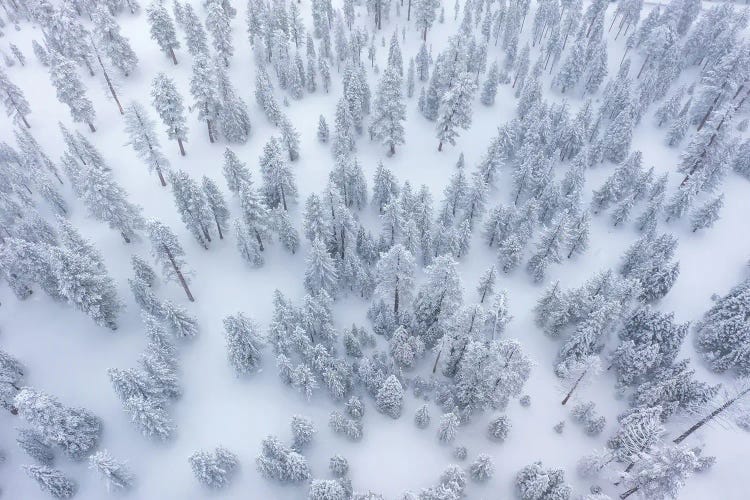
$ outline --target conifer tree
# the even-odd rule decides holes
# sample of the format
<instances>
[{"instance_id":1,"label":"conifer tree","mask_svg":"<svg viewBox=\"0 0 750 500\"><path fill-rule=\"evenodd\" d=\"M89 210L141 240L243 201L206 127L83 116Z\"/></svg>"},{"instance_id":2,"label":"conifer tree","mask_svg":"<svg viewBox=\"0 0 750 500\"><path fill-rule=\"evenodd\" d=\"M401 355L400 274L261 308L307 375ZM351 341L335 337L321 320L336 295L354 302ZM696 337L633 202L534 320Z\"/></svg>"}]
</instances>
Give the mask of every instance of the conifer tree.
<instances>
[{"instance_id":1,"label":"conifer tree","mask_svg":"<svg viewBox=\"0 0 750 500\"><path fill-rule=\"evenodd\" d=\"M146 163L150 171L156 171L162 186L166 186L163 171L169 171L170 166L166 157L162 154L155 130L154 123L146 113L145 109L137 102L132 102L127 108L125 115L126 131L129 137L129 144L133 147L140 159Z\"/></svg>"},{"instance_id":2,"label":"conifer tree","mask_svg":"<svg viewBox=\"0 0 750 500\"><path fill-rule=\"evenodd\" d=\"M229 190L236 195L239 195L243 186L252 186L251 174L245 163L241 162L234 152L230 149L226 147L224 154L223 174L226 180Z\"/></svg>"},{"instance_id":3,"label":"conifer tree","mask_svg":"<svg viewBox=\"0 0 750 500\"><path fill-rule=\"evenodd\" d=\"M68 478L60 471L47 466L26 465L22 467L25 472L38 483L40 488L48 493L53 497L59 499L68 499L73 497L77 490L77 485L73 480Z\"/></svg>"},{"instance_id":4,"label":"conifer tree","mask_svg":"<svg viewBox=\"0 0 750 500\"><path fill-rule=\"evenodd\" d=\"M439 140L438 151L442 151L442 147L445 142L455 146L455 139L458 135L457 128L468 129L471 124L473 95L476 87L472 77L469 73L462 73L456 77L453 87L446 91L441 100L440 105L440 115L437 121L437 136Z\"/></svg>"},{"instance_id":5,"label":"conifer tree","mask_svg":"<svg viewBox=\"0 0 750 500\"><path fill-rule=\"evenodd\" d=\"M384 381L377 393L376 400L376 405L379 411L389 416L394 419L398 419L401 415L403 403L404 392L401 384L395 375L389 375Z\"/></svg>"},{"instance_id":6,"label":"conifer tree","mask_svg":"<svg viewBox=\"0 0 750 500\"><path fill-rule=\"evenodd\" d=\"M5 72L0 69L0 98L5 106L7 115L15 121L20 121L23 125L30 129L30 125L25 117L31 112L29 104L20 88L11 82Z\"/></svg>"},{"instance_id":7,"label":"conifer tree","mask_svg":"<svg viewBox=\"0 0 750 500\"><path fill-rule=\"evenodd\" d=\"M240 204L242 211L242 218L250 234L256 238L259 250L263 252L264 248L263 239L268 237L270 221L268 211L263 203L262 204L255 190L249 184L241 187L240 196Z\"/></svg>"},{"instance_id":8,"label":"conifer tree","mask_svg":"<svg viewBox=\"0 0 750 500\"><path fill-rule=\"evenodd\" d=\"M480 98L480 100L484 105L489 106L494 104L499 82L499 68L496 60L494 61L490 67L485 80Z\"/></svg>"},{"instance_id":9,"label":"conifer tree","mask_svg":"<svg viewBox=\"0 0 750 500\"><path fill-rule=\"evenodd\" d=\"M207 54L208 50L207 39L205 31L201 22L194 10L192 4L186 2L184 9L182 26L185 33L188 50L193 57L203 54Z\"/></svg>"},{"instance_id":10,"label":"conifer tree","mask_svg":"<svg viewBox=\"0 0 750 500\"><path fill-rule=\"evenodd\" d=\"M438 0L416 0L415 11L415 23L418 29L422 30L422 39L426 42L427 31L432 27L436 18L436 10L440 3Z\"/></svg>"},{"instance_id":11,"label":"conifer tree","mask_svg":"<svg viewBox=\"0 0 750 500\"><path fill-rule=\"evenodd\" d=\"M98 471L105 483L108 492L126 491L131 488L135 479L133 474L125 463L117 460L106 450L102 450L97 452L89 457L89 468Z\"/></svg>"},{"instance_id":12,"label":"conifer tree","mask_svg":"<svg viewBox=\"0 0 750 500\"><path fill-rule=\"evenodd\" d=\"M391 68L395 69L399 76L403 76L403 60L399 43L398 42L397 31L394 32L390 40L389 50L387 62L387 66Z\"/></svg>"},{"instance_id":13,"label":"conifer tree","mask_svg":"<svg viewBox=\"0 0 750 500\"><path fill-rule=\"evenodd\" d=\"M226 230L229 218L229 211L224 198L218 187L214 181L203 175L202 182L202 189L206 199L209 208L212 214L220 239L223 239L223 234Z\"/></svg>"},{"instance_id":14,"label":"conifer tree","mask_svg":"<svg viewBox=\"0 0 750 500\"><path fill-rule=\"evenodd\" d=\"M327 143L329 138L329 129L325 119L323 115L320 115L318 123L317 135L319 142L323 143Z\"/></svg>"},{"instance_id":15,"label":"conifer tree","mask_svg":"<svg viewBox=\"0 0 750 500\"><path fill-rule=\"evenodd\" d=\"M335 158L346 157L355 149L355 142L353 134L353 130L354 126L348 104L343 96L337 104L335 119L335 130L333 140L333 152Z\"/></svg>"},{"instance_id":16,"label":"conifer tree","mask_svg":"<svg viewBox=\"0 0 750 500\"><path fill-rule=\"evenodd\" d=\"M413 291L415 268L416 267L413 255L400 244L396 244L387 252L383 254L377 265L375 274L376 280L375 294L390 307L391 303L394 316L399 314L399 308L409 303Z\"/></svg>"},{"instance_id":17,"label":"conifer tree","mask_svg":"<svg viewBox=\"0 0 750 500\"><path fill-rule=\"evenodd\" d=\"M295 183L292 172L284 158L279 141L273 136L264 147L263 154L260 159L260 166L264 184L263 189L266 202L270 207L274 208L281 205L286 211L288 209L287 200L292 201L296 199L297 193L296 183Z\"/></svg>"},{"instance_id":18,"label":"conifer tree","mask_svg":"<svg viewBox=\"0 0 750 500\"><path fill-rule=\"evenodd\" d=\"M215 71L217 82L217 97L219 101L219 108L217 119L221 128L222 134L229 143L245 143L251 131L251 126L246 105L242 98L238 96L229 79L225 69L217 59L215 62Z\"/></svg>"},{"instance_id":19,"label":"conifer tree","mask_svg":"<svg viewBox=\"0 0 750 500\"><path fill-rule=\"evenodd\" d=\"M116 21L103 5L98 5L93 14L93 20L95 25L94 30L99 45L104 51L113 66L117 67L126 77L134 70L138 63L138 58L130 45L129 40L120 33L120 27Z\"/></svg>"},{"instance_id":20,"label":"conifer tree","mask_svg":"<svg viewBox=\"0 0 750 500\"><path fill-rule=\"evenodd\" d=\"M389 147L389 154L395 154L395 145L404 143L404 128L402 123L405 119L405 107L401 90L402 83L399 75L394 69L389 67L384 72L379 85L375 103L375 114L370 129L370 135Z\"/></svg>"},{"instance_id":21,"label":"conifer tree","mask_svg":"<svg viewBox=\"0 0 750 500\"><path fill-rule=\"evenodd\" d=\"M190 91L194 99L194 103L193 108L198 109L198 119L206 122L210 143L215 142L217 132L218 120L220 119L221 107L221 98L218 93L216 74L206 55L200 55L195 58L192 69L192 76L190 82Z\"/></svg>"},{"instance_id":22,"label":"conifer tree","mask_svg":"<svg viewBox=\"0 0 750 500\"><path fill-rule=\"evenodd\" d=\"M161 49L167 56L171 57L175 65L178 63L175 54L175 50L180 48L180 44L177 38L174 24L166 9L160 2L153 1L146 10L148 21L150 26L151 38L155 40Z\"/></svg>"},{"instance_id":23,"label":"conifer tree","mask_svg":"<svg viewBox=\"0 0 750 500\"><path fill-rule=\"evenodd\" d=\"M59 247L51 247L49 251L50 264L59 286L59 293L72 304L90 316L98 325L117 330L116 318L123 304L118 299L114 282L107 272L100 258L94 260L95 255L81 253L78 248L72 247L63 248ZM90 246L88 242L83 241L85 245Z\"/></svg>"},{"instance_id":24,"label":"conifer tree","mask_svg":"<svg viewBox=\"0 0 750 500\"><path fill-rule=\"evenodd\" d=\"M230 17L222 6L221 1L210 1L207 6L206 23L206 27L212 37L214 49L223 62L225 66L229 67L229 61L234 51L231 35Z\"/></svg>"},{"instance_id":25,"label":"conifer tree","mask_svg":"<svg viewBox=\"0 0 750 500\"><path fill-rule=\"evenodd\" d=\"M410 58L407 74L407 83L406 81L407 89L407 97L411 99L413 97L415 88L415 73L414 58Z\"/></svg>"},{"instance_id":26,"label":"conifer tree","mask_svg":"<svg viewBox=\"0 0 750 500\"><path fill-rule=\"evenodd\" d=\"M225 488L230 482L239 465L239 461L235 454L222 447L217 447L213 453L209 453L204 451L198 451L192 454L188 459L196 479L205 486L215 489ZM217 5L221 9L219 2L212 2L212 5Z\"/></svg>"},{"instance_id":27,"label":"conifer tree","mask_svg":"<svg viewBox=\"0 0 750 500\"><path fill-rule=\"evenodd\" d=\"M78 75L75 67L73 63L63 55L56 53L51 57L50 66L50 76L52 83L56 90L56 94L59 101L67 105L69 108L74 122L82 123L86 123L92 132L96 131L93 122L95 118L95 112L92 103L86 95L86 90Z\"/></svg>"},{"instance_id":28,"label":"conifer tree","mask_svg":"<svg viewBox=\"0 0 750 500\"><path fill-rule=\"evenodd\" d=\"M223 320L229 363L238 375L255 372L259 369L262 356L262 350L264 343L257 324L242 313L231 316L228 316Z\"/></svg>"},{"instance_id":29,"label":"conifer tree","mask_svg":"<svg viewBox=\"0 0 750 500\"><path fill-rule=\"evenodd\" d=\"M184 113L184 106L182 97L179 93L172 79L160 72L153 80L151 90L152 104L159 115L167 130L167 135L170 140L177 140L181 155L185 156L184 142L187 142L187 128Z\"/></svg>"},{"instance_id":30,"label":"conifer tree","mask_svg":"<svg viewBox=\"0 0 750 500\"><path fill-rule=\"evenodd\" d=\"M43 435L39 431L32 429L18 429L18 433L16 439L18 446L28 455L39 463L43 465L49 466L53 463L55 456L52 448Z\"/></svg>"},{"instance_id":31,"label":"conifer tree","mask_svg":"<svg viewBox=\"0 0 750 500\"><path fill-rule=\"evenodd\" d=\"M164 224L154 219L149 219L146 225L151 244L153 257L162 268L162 272L166 279L172 279L177 278L187 295L189 300L193 303L194 299L188 287L188 283L183 273L183 269L185 263L183 259L184 251L177 238L171 230Z\"/></svg>"},{"instance_id":32,"label":"conifer tree","mask_svg":"<svg viewBox=\"0 0 750 500\"><path fill-rule=\"evenodd\" d=\"M724 195L722 194L711 200L704 205L696 209L691 216L691 228L693 232L695 232L700 229L704 229L712 227L719 218L719 214L724 202Z\"/></svg>"},{"instance_id":33,"label":"conifer tree","mask_svg":"<svg viewBox=\"0 0 750 500\"><path fill-rule=\"evenodd\" d=\"M171 172L169 176L172 187L175 203L183 221L190 232L203 247L207 249L211 239L210 232L213 216L204 193L196 182L183 170Z\"/></svg>"},{"instance_id":34,"label":"conifer tree","mask_svg":"<svg viewBox=\"0 0 750 500\"><path fill-rule=\"evenodd\" d=\"M338 277L335 262L331 257L322 239L316 238L312 243L311 251L307 259L307 265L305 275L304 284L307 291L312 294L317 293L319 289L324 291L331 297L335 296L338 283Z\"/></svg>"},{"instance_id":35,"label":"conifer tree","mask_svg":"<svg viewBox=\"0 0 750 500\"><path fill-rule=\"evenodd\" d=\"M101 432L101 423L100 419L88 411L82 408L64 406L54 397L39 391L29 388L22 388L14 398L14 407L18 410L18 415L38 430L48 441L61 447L68 456L75 460L82 460L97 446Z\"/></svg>"}]
</instances>

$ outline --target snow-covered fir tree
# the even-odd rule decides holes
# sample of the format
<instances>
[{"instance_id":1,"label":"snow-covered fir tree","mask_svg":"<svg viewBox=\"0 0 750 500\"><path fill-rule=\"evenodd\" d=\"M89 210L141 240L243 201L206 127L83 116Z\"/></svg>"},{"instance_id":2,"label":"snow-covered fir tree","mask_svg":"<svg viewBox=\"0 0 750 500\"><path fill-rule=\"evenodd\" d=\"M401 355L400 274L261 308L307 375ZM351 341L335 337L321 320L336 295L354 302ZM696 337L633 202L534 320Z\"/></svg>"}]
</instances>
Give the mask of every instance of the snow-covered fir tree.
<instances>
[{"instance_id":1,"label":"snow-covered fir tree","mask_svg":"<svg viewBox=\"0 0 750 500\"><path fill-rule=\"evenodd\" d=\"M187 134L188 130L184 113L184 106L182 97L175 86L174 81L163 73L158 73L152 83L151 93L152 103L167 130L167 135L170 140L177 140L181 155L185 156L184 142L187 142Z\"/></svg>"}]
</instances>

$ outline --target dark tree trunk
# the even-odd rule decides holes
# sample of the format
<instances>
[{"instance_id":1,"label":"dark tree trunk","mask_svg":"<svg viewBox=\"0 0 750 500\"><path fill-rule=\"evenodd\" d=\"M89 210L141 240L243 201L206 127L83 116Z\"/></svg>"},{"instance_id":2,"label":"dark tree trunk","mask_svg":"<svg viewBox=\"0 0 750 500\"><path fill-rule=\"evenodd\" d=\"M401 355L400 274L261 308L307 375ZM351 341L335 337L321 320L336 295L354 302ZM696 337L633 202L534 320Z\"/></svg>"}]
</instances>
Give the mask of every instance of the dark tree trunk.
<instances>
[{"instance_id":1,"label":"dark tree trunk","mask_svg":"<svg viewBox=\"0 0 750 500\"><path fill-rule=\"evenodd\" d=\"M97 131L96 130L93 124L92 123L88 123L89 128L92 133Z\"/></svg>"},{"instance_id":2,"label":"dark tree trunk","mask_svg":"<svg viewBox=\"0 0 750 500\"><path fill-rule=\"evenodd\" d=\"M177 275L179 281L187 295L188 299L192 302L196 301L195 300L181 271L177 265L173 257L171 252L166 245L163 245L163 248L167 255Z\"/></svg>"},{"instance_id":3,"label":"dark tree trunk","mask_svg":"<svg viewBox=\"0 0 750 500\"><path fill-rule=\"evenodd\" d=\"M177 140L180 151L181 156L185 156L186 154L183 143L182 139L178 138Z\"/></svg>"},{"instance_id":4,"label":"dark tree trunk","mask_svg":"<svg viewBox=\"0 0 750 500\"><path fill-rule=\"evenodd\" d=\"M174 64L175 65L179 64L178 63L174 50L174 49L170 47L169 51Z\"/></svg>"}]
</instances>

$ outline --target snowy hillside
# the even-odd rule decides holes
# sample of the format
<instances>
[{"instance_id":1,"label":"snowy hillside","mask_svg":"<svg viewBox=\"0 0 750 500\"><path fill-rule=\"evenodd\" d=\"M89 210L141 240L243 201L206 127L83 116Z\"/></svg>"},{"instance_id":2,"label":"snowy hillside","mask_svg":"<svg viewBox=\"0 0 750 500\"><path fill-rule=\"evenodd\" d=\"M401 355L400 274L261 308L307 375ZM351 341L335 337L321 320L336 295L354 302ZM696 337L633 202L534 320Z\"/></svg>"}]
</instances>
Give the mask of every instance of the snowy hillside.
<instances>
[{"instance_id":1,"label":"snowy hillside","mask_svg":"<svg viewBox=\"0 0 750 500\"><path fill-rule=\"evenodd\" d=\"M0 499L105 498L110 494L142 499L486 499L559 500L748 498L742 476L750 453L750 134L750 49L747 8L730 2L616 0L248 0L161 0L0 0L1 99L8 115L0 117Z\"/></svg>"}]
</instances>

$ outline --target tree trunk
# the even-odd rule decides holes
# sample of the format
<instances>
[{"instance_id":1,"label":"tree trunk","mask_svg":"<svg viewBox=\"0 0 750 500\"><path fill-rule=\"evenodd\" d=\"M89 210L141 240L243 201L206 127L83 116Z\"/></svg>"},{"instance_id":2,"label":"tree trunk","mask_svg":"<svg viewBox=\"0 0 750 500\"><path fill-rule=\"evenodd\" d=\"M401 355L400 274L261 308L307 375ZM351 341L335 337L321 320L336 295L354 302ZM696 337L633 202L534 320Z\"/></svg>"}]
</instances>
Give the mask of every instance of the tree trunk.
<instances>
[{"instance_id":1,"label":"tree trunk","mask_svg":"<svg viewBox=\"0 0 750 500\"><path fill-rule=\"evenodd\" d=\"M92 133L95 132L96 132L96 130L93 124L92 123L88 123L88 125Z\"/></svg>"},{"instance_id":2,"label":"tree trunk","mask_svg":"<svg viewBox=\"0 0 750 500\"><path fill-rule=\"evenodd\" d=\"M407 16L407 21L410 21L410 14L412 2L412 0L410 0L408 1Z\"/></svg>"},{"instance_id":3,"label":"tree trunk","mask_svg":"<svg viewBox=\"0 0 750 500\"><path fill-rule=\"evenodd\" d=\"M169 51L174 64L175 65L179 64L178 63L174 50L174 49L170 47Z\"/></svg>"},{"instance_id":4,"label":"tree trunk","mask_svg":"<svg viewBox=\"0 0 750 500\"><path fill-rule=\"evenodd\" d=\"M438 147L438 151L441 152L442 150L443 143L442 140L439 143Z\"/></svg>"},{"instance_id":5,"label":"tree trunk","mask_svg":"<svg viewBox=\"0 0 750 500\"><path fill-rule=\"evenodd\" d=\"M121 231L121 235L126 243L131 243L131 241L129 237L128 237L124 231Z\"/></svg>"},{"instance_id":6,"label":"tree trunk","mask_svg":"<svg viewBox=\"0 0 750 500\"><path fill-rule=\"evenodd\" d=\"M727 401L705 417L697 422L682 434L672 441L673 443L678 444L688 437L691 434L696 431L719 415L739 400L750 392L750 386L740 392L735 396Z\"/></svg>"},{"instance_id":7,"label":"tree trunk","mask_svg":"<svg viewBox=\"0 0 750 500\"><path fill-rule=\"evenodd\" d=\"M628 490L620 495L620 499L624 499L628 497L638 491L639 487L636 486Z\"/></svg>"},{"instance_id":8,"label":"tree trunk","mask_svg":"<svg viewBox=\"0 0 750 500\"><path fill-rule=\"evenodd\" d=\"M282 201L282 204L285 211L288 211L284 190L282 185L282 187L280 189Z\"/></svg>"},{"instance_id":9,"label":"tree trunk","mask_svg":"<svg viewBox=\"0 0 750 500\"><path fill-rule=\"evenodd\" d=\"M182 140L183 139L178 138L177 140L180 151L181 156L185 156L186 154Z\"/></svg>"},{"instance_id":10,"label":"tree trunk","mask_svg":"<svg viewBox=\"0 0 750 500\"><path fill-rule=\"evenodd\" d=\"M215 214L215 221L217 228L217 229L219 236L220 239L223 239L223 235L222 231L221 226L218 219Z\"/></svg>"},{"instance_id":11,"label":"tree trunk","mask_svg":"<svg viewBox=\"0 0 750 500\"><path fill-rule=\"evenodd\" d=\"M637 75L636 79L639 79L648 62L650 58L650 55L648 55L645 59Z\"/></svg>"},{"instance_id":12,"label":"tree trunk","mask_svg":"<svg viewBox=\"0 0 750 500\"><path fill-rule=\"evenodd\" d=\"M442 349L440 349L437 355L433 366L432 373L434 374L436 371L440 357L441 357Z\"/></svg>"},{"instance_id":13,"label":"tree trunk","mask_svg":"<svg viewBox=\"0 0 750 500\"><path fill-rule=\"evenodd\" d=\"M254 230L259 247L261 251L264 251L264 247L259 233L256 228Z\"/></svg>"},{"instance_id":14,"label":"tree trunk","mask_svg":"<svg viewBox=\"0 0 750 500\"><path fill-rule=\"evenodd\" d=\"M578 378L570 390L562 401L561 405L566 405L568 401L579 384L585 375L587 371L588 370L584 370L583 372Z\"/></svg>"},{"instance_id":15,"label":"tree trunk","mask_svg":"<svg viewBox=\"0 0 750 500\"><path fill-rule=\"evenodd\" d=\"M214 143L215 142L214 139L211 124L210 120L206 120L208 132L210 143Z\"/></svg>"},{"instance_id":16,"label":"tree trunk","mask_svg":"<svg viewBox=\"0 0 750 500\"><path fill-rule=\"evenodd\" d=\"M167 185L160 168L157 168L157 172L160 182L162 186L166 186Z\"/></svg>"},{"instance_id":17,"label":"tree trunk","mask_svg":"<svg viewBox=\"0 0 750 500\"><path fill-rule=\"evenodd\" d=\"M173 257L171 252L167 246L163 244L163 248L167 255L169 259L186 294L188 298L193 303L195 300L181 271L177 265Z\"/></svg>"},{"instance_id":18,"label":"tree trunk","mask_svg":"<svg viewBox=\"0 0 750 500\"><path fill-rule=\"evenodd\" d=\"M609 28L608 32L612 32L611 31L613 28L613 26L617 18L617 14L616 13L613 17L612 22Z\"/></svg>"},{"instance_id":19,"label":"tree trunk","mask_svg":"<svg viewBox=\"0 0 750 500\"><path fill-rule=\"evenodd\" d=\"M21 115L19 114L23 123L26 127L30 129L31 128L30 125L26 119L24 115Z\"/></svg>"}]
</instances>

